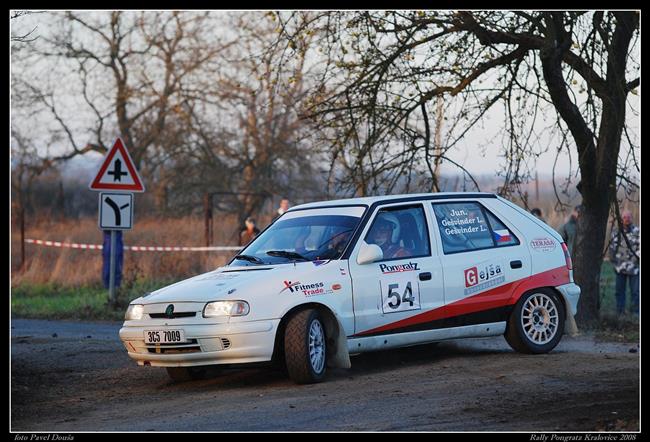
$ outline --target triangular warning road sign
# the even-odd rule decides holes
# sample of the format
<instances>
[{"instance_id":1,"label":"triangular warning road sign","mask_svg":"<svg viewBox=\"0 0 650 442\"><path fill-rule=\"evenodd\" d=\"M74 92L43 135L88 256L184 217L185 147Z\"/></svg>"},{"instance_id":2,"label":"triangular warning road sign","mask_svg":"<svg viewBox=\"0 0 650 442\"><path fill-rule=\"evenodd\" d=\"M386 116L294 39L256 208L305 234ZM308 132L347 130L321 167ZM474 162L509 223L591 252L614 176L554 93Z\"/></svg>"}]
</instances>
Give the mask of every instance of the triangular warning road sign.
<instances>
[{"instance_id":1,"label":"triangular warning road sign","mask_svg":"<svg viewBox=\"0 0 650 442\"><path fill-rule=\"evenodd\" d=\"M89 186L90 189L99 191L108 190L119 191L144 192L145 188L129 154L120 138L117 138L113 146L107 154L96 176Z\"/></svg>"}]
</instances>

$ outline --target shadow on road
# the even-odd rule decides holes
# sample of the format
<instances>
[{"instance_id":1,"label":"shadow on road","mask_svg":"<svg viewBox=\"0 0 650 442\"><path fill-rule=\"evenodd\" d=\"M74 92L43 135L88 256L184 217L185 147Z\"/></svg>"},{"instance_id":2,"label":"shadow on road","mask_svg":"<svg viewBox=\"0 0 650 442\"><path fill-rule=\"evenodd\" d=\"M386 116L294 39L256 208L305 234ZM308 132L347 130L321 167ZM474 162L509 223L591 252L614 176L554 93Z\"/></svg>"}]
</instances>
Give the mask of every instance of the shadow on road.
<instances>
[{"instance_id":1,"label":"shadow on road","mask_svg":"<svg viewBox=\"0 0 650 442\"><path fill-rule=\"evenodd\" d=\"M336 380L359 375L370 375L426 365L434 366L449 359L460 357L478 358L493 355L510 353L514 356L518 356L505 345L500 348L494 345L481 345L471 341L450 341L402 348L378 351L356 355L351 357L352 366L350 370L329 368L326 380ZM157 385L158 389L175 388L182 385L182 391L191 392L202 391L209 387L215 387L219 389L239 389L243 387L265 387L294 385L284 369L272 366L257 368L225 368L213 366L206 369L205 379L178 383L170 380Z\"/></svg>"}]
</instances>

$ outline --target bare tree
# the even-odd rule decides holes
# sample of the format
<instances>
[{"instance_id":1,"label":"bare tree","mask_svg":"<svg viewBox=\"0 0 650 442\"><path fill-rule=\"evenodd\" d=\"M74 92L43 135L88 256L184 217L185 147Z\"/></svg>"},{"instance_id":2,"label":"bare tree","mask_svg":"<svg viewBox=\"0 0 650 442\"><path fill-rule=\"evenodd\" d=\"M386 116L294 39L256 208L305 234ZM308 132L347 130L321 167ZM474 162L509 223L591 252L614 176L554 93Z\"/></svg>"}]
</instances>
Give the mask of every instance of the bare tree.
<instances>
[{"instance_id":1,"label":"bare tree","mask_svg":"<svg viewBox=\"0 0 650 442\"><path fill-rule=\"evenodd\" d=\"M32 43L39 38L37 31L39 25L34 25L26 29L16 29L19 27L16 22L25 17L41 13L36 11L11 11L10 16L10 21L12 29L10 36L10 40L12 43L12 50L19 50L20 45Z\"/></svg>"},{"instance_id":2,"label":"bare tree","mask_svg":"<svg viewBox=\"0 0 650 442\"><path fill-rule=\"evenodd\" d=\"M31 63L36 56L48 66L58 66L71 84L63 89L59 83L44 85L41 77L18 79L16 87L29 92L32 99L40 103L41 108L48 111L66 139L68 148L54 157L54 161L64 161L91 151L105 153L117 134L122 137L138 168L145 177L155 177L157 167L182 151L182 138L189 117L183 110L190 97L187 91L197 76L207 75L203 70L228 45L212 33L215 23L208 13L152 12L114 12L55 12L49 14L52 30L41 38L42 42L32 53ZM75 123L80 113L89 121L84 128ZM82 109L75 108L81 99Z\"/></svg>"},{"instance_id":3,"label":"bare tree","mask_svg":"<svg viewBox=\"0 0 650 442\"><path fill-rule=\"evenodd\" d=\"M583 291L578 311L579 321L588 322L598 317L599 281L609 209L614 200L621 143L626 140L628 149L639 148L627 134L626 112L630 107L629 94L639 86L638 39L639 12L629 11L607 12L523 12L386 11L382 12L327 12L285 38L292 39L308 30L322 36L321 43L326 53L324 70L331 93L312 106L309 114L323 127L337 127L351 136L342 139L344 146L333 146L335 157L345 151L361 162L394 153L396 160L386 167L392 170L420 173L422 163L430 171L431 179L435 180L434 168L429 164L432 158L442 158L447 150L461 143L468 132L494 108L502 107L501 140L503 158L501 194L518 193L526 201L520 185L530 177L532 158L550 148L543 145L544 138L576 152L581 181L577 187L583 198L584 216L580 219L578 246L574 258L576 279ZM451 116L452 125L440 153L431 156L431 108L441 95L447 100L446 112ZM356 141L360 126L365 134L362 142ZM425 161L413 161L423 152Z\"/></svg>"},{"instance_id":4,"label":"bare tree","mask_svg":"<svg viewBox=\"0 0 650 442\"><path fill-rule=\"evenodd\" d=\"M277 44L277 24L269 14L253 13L245 16L233 14L231 20L238 32L238 42L223 53L224 64L201 86L203 94L191 111L193 129L199 139L197 154L203 164L212 164L227 168L228 174L215 176L206 187L219 191L227 190L240 194L236 201L239 218L256 213L272 195L290 195L304 192L306 187L313 188L314 160L315 156L305 141L308 134L306 130L307 123L299 118L299 108L309 95L308 80L309 70L305 62L311 43L309 37L284 45Z\"/></svg>"},{"instance_id":5,"label":"bare tree","mask_svg":"<svg viewBox=\"0 0 650 442\"><path fill-rule=\"evenodd\" d=\"M223 14L188 12L57 12L48 14L48 28L39 45L19 62L32 74L16 77L13 85L19 106L51 123L43 132L59 131L67 148L53 157L52 161L63 161L94 151L104 153L117 134L121 135L134 160L154 194L157 208L162 211L170 204L178 204L182 212L198 207L204 192L239 193L242 197L220 201L229 203L222 209L238 211L242 217L257 211L272 194L290 194L313 184L314 155L305 143L307 123L298 117L299 104L309 96L307 54L311 43L309 37L291 45L277 45L277 25L272 16L261 13ZM60 72L67 83L44 81L36 67Z\"/></svg>"}]
</instances>

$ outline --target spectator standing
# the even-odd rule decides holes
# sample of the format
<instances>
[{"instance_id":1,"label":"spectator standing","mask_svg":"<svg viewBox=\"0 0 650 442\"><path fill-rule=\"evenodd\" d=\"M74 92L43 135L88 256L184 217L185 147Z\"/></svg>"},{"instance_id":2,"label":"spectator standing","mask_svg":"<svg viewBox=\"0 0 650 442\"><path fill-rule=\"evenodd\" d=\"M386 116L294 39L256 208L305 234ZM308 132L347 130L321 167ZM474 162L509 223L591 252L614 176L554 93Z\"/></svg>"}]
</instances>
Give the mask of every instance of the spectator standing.
<instances>
[{"instance_id":1,"label":"spectator standing","mask_svg":"<svg viewBox=\"0 0 650 442\"><path fill-rule=\"evenodd\" d=\"M577 205L572 212L569 219L561 228L559 232L567 245L569 253L572 257L574 253L577 236L577 222L582 212L582 205Z\"/></svg>"},{"instance_id":2,"label":"spectator standing","mask_svg":"<svg viewBox=\"0 0 650 442\"><path fill-rule=\"evenodd\" d=\"M629 283L631 299L630 306L630 313L634 315L639 315L639 261L640 229L632 221L632 214L628 209L622 212L622 231L618 229L613 229L612 232L609 251L610 260L614 266L616 277L616 286L615 284L617 314L620 315L625 312L626 287Z\"/></svg>"},{"instance_id":3,"label":"spectator standing","mask_svg":"<svg viewBox=\"0 0 650 442\"><path fill-rule=\"evenodd\" d=\"M280 206L277 210L277 216L280 216L284 214L289 208L289 202L288 198L284 197L283 197L280 202Z\"/></svg>"},{"instance_id":4,"label":"spectator standing","mask_svg":"<svg viewBox=\"0 0 650 442\"><path fill-rule=\"evenodd\" d=\"M111 230L103 230L103 240L102 255L103 259L102 278L104 286L107 290L109 288L110 280L109 282L110 274L110 257L111 235ZM123 246L122 231L118 230L116 234L115 278L114 282L116 288L121 286L123 262Z\"/></svg>"},{"instance_id":5,"label":"spectator standing","mask_svg":"<svg viewBox=\"0 0 650 442\"><path fill-rule=\"evenodd\" d=\"M260 230L256 227L254 218L248 217L245 221L246 228L240 232L239 246L244 246L246 245L259 234Z\"/></svg>"}]
</instances>

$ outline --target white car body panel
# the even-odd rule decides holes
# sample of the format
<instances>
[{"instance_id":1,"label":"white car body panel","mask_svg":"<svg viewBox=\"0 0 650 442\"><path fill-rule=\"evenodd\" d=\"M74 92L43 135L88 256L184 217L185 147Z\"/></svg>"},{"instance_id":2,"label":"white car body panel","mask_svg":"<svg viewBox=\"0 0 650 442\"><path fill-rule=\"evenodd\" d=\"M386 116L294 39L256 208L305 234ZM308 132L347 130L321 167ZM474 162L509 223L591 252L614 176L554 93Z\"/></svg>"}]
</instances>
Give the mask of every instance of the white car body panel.
<instances>
[{"instance_id":1,"label":"white car body panel","mask_svg":"<svg viewBox=\"0 0 650 442\"><path fill-rule=\"evenodd\" d=\"M321 308L332 314L328 328L339 330L335 340L336 352L328 357L333 366L350 367L349 354L413 345L442 340L503 334L506 326L505 314L523 292L539 286L555 287L565 301L569 325L576 312L580 292L566 266L561 237L548 226L508 201L490 194L442 193L361 198L305 204L291 209L279 219L286 220L309 215L340 214L359 217L362 221L341 259L268 265L227 266L178 282L132 301L145 307L142 319L125 321L119 335L129 354L138 364L168 367L262 362L271 360L282 320L293 310L308 306ZM429 231L430 256L396 259L359 265L355 259L377 212L381 207L422 204ZM451 254L444 254L432 202L475 201L493 213L519 240L519 245ZM250 305L250 312L244 316L204 318L202 313L206 303L220 300L244 300ZM188 342L168 347L144 343L144 330L183 329ZM389 311L386 306L386 290L391 286L402 292L407 284L418 294L414 304L403 310ZM500 265L500 278L474 290L466 272ZM188 317L167 318L163 316L170 305L178 312L187 313ZM419 274L431 272L431 279L422 280ZM517 260L522 265L515 269L510 265ZM478 319L484 312L497 312Z\"/></svg>"}]
</instances>

